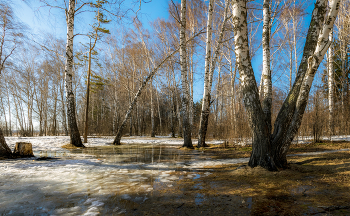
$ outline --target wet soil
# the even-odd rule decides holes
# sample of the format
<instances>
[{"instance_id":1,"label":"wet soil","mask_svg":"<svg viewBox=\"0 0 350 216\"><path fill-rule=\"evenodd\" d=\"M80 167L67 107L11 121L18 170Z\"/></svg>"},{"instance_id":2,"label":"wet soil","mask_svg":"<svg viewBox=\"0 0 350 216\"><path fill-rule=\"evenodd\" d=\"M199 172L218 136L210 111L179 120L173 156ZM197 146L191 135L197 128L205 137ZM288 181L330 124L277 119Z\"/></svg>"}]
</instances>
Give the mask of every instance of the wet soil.
<instances>
[{"instance_id":1,"label":"wet soil","mask_svg":"<svg viewBox=\"0 0 350 216\"><path fill-rule=\"evenodd\" d=\"M158 189L149 194L148 199L141 202L135 201L140 194L136 192L127 200L121 198L117 194L109 200L108 205L112 206L116 204L122 208L123 212L105 212L109 214L132 215L259 215L350 215L350 151L327 153L315 156L289 156L290 168L276 172L269 172L259 167L252 169L245 164L227 165L208 167L197 170L198 178L190 179L181 178L183 171L179 171L172 173L180 176L180 180L169 187L159 184ZM296 145L292 147L291 152L296 153L331 150L348 148L350 143L334 143L329 145L322 144ZM218 153L228 158L244 156L247 147L233 147L237 150L212 147L208 149L199 149L207 152ZM208 171L212 174L205 175Z\"/></svg>"},{"instance_id":2,"label":"wet soil","mask_svg":"<svg viewBox=\"0 0 350 216\"><path fill-rule=\"evenodd\" d=\"M350 142L339 143L318 143L303 145L292 145L290 151L293 156L287 157L290 164L289 169L273 172L269 172L259 167L252 169L245 163L198 167L190 166L191 162L202 161L210 161L249 157L251 146L211 146L207 148L181 149L177 147L145 145L128 145L102 147L69 149L69 153L62 151L33 153L43 158L56 158L56 160L24 161L20 164L13 164L7 160L3 172L9 167L14 170L23 171L22 175L8 172L0 182L0 195L0 215L23 213L27 215L192 215L340 215L350 215L350 151L345 151L312 155L300 155L300 153L345 149L350 148ZM55 176L59 167L61 177Z\"/></svg>"}]
</instances>

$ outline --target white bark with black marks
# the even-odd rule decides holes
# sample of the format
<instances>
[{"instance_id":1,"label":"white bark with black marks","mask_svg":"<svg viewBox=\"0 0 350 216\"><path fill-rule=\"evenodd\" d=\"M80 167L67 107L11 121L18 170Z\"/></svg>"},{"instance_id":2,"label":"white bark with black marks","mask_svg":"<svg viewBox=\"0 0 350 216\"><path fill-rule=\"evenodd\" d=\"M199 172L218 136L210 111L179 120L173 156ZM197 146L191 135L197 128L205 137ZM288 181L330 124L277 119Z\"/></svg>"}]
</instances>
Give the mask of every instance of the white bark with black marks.
<instances>
[{"instance_id":1,"label":"white bark with black marks","mask_svg":"<svg viewBox=\"0 0 350 216\"><path fill-rule=\"evenodd\" d=\"M211 56L211 48L212 26L212 17L214 0L209 3L208 15L207 30L206 52L205 63L205 68L204 87L202 105L200 123L198 137L199 135L198 143L198 147L206 147L205 140L209 118L210 108L211 92L213 76L215 68L216 63L218 58L222 43L224 35L225 25L228 19L228 9L230 4L230 0L227 0L225 5L224 18L217 43L213 56Z\"/></svg>"},{"instance_id":2,"label":"white bark with black marks","mask_svg":"<svg viewBox=\"0 0 350 216\"><path fill-rule=\"evenodd\" d=\"M174 51L165 58L153 69L142 83L132 101L124 118L124 119L119 128L116 136L113 143L115 145L120 145L120 141L123 133L123 131L126 125L127 121L130 117L132 111L138 99L142 92L142 91L155 74L162 66L162 65L176 53L180 50L178 49Z\"/></svg>"},{"instance_id":3,"label":"white bark with black marks","mask_svg":"<svg viewBox=\"0 0 350 216\"><path fill-rule=\"evenodd\" d=\"M253 134L254 139L253 142L253 148L249 163L250 166L254 167L259 165L270 170L277 170L270 152L270 136L268 132L268 128L260 102L259 98L258 89L253 70L249 53L247 19L247 15L246 0L234 0L232 8L234 33L236 59L241 83L241 92L242 90L244 104L247 112L248 122Z\"/></svg>"},{"instance_id":4,"label":"white bark with black marks","mask_svg":"<svg viewBox=\"0 0 350 216\"><path fill-rule=\"evenodd\" d=\"M303 114L304 114L305 108L307 104L307 101L312 84L313 81L318 68L324 57L331 43L329 36L332 30L334 22L336 18L339 8L340 0L334 0L330 5L330 10L326 18L325 23L319 35L317 45L314 54L308 58L308 65L306 74L303 81L297 101L295 110L291 124L287 133L285 137L285 145L283 149L283 153L286 154L290 144L286 145L288 143L292 141L298 130L300 126Z\"/></svg>"},{"instance_id":5,"label":"white bark with black marks","mask_svg":"<svg viewBox=\"0 0 350 216\"><path fill-rule=\"evenodd\" d=\"M181 9L180 32L180 63L181 71L182 89L181 94L182 104L181 113L182 111L182 116L183 122L182 120L183 132L184 142L183 147L193 147L191 137L191 127L189 119L190 100L189 89L189 83L188 78L186 58L187 58L186 43L186 0L181 0Z\"/></svg>"},{"instance_id":6,"label":"white bark with black marks","mask_svg":"<svg viewBox=\"0 0 350 216\"><path fill-rule=\"evenodd\" d=\"M334 135L334 64L333 59L334 55L332 42L333 40L333 32L330 32L329 41L330 39L331 44L328 50L328 63L327 67L328 71L328 93L329 113L329 119L328 123L329 133L330 136Z\"/></svg>"},{"instance_id":7,"label":"white bark with black marks","mask_svg":"<svg viewBox=\"0 0 350 216\"><path fill-rule=\"evenodd\" d=\"M206 146L205 141L205 136L208 123L208 118L210 110L208 108L210 103L209 88L211 88L211 86L209 87L210 68L211 52L212 46L211 48L212 36L212 18L214 7L215 0L211 0L209 1L208 12L207 28L206 37L206 48L205 63L204 82L204 86L201 116L199 130L198 146L196 147L202 147Z\"/></svg>"},{"instance_id":8,"label":"white bark with black marks","mask_svg":"<svg viewBox=\"0 0 350 216\"><path fill-rule=\"evenodd\" d=\"M306 40L302 58L299 67L297 75L295 79L294 84L283 104L279 112L276 120L274 126L274 130L272 136L273 155L275 162L278 167L286 167L287 165L286 153L299 127L295 127L298 125L292 123L294 118L294 114L301 114L300 112L295 113L296 109L297 102L301 89L301 87L308 69L308 61L309 57L315 53L316 47L318 43L318 39L322 28L327 10L327 0L317 0L313 11L311 20ZM297 118L302 117L302 115Z\"/></svg>"},{"instance_id":9,"label":"white bark with black marks","mask_svg":"<svg viewBox=\"0 0 350 216\"><path fill-rule=\"evenodd\" d=\"M262 36L263 54L263 69L262 76L263 82L262 91L260 94L262 98L262 107L265 114L266 120L268 124L269 130L269 135L271 132L271 119L272 97L272 83L271 79L270 56L270 23L271 19L270 8L270 0L264 0L263 7L263 32Z\"/></svg>"},{"instance_id":10,"label":"white bark with black marks","mask_svg":"<svg viewBox=\"0 0 350 216\"><path fill-rule=\"evenodd\" d=\"M247 113L249 125L252 130L253 136L253 148L249 163L250 167L261 166L270 170L276 170L280 167L286 167L287 164L286 155L290 145L300 126L301 121L306 105L312 83L316 72L330 44L328 38L338 11L340 0L335 0L331 3L330 10L327 16L326 4L326 0L317 0L313 13L307 37L303 56L295 82L277 117L272 138L270 135L267 123L259 101L258 89L256 83L249 55L249 50L247 32L247 13L245 0L235 0L233 6L233 24L234 26L236 55L244 102ZM323 22L326 17L326 23Z\"/></svg>"},{"instance_id":11,"label":"white bark with black marks","mask_svg":"<svg viewBox=\"0 0 350 216\"><path fill-rule=\"evenodd\" d=\"M86 147L82 143L80 136L80 133L77 126L75 108L76 110L75 100L73 90L73 51L74 26L75 6L75 0L69 0L69 7L67 11L66 11L67 33L66 55L65 70L65 87L66 93L67 113L68 123L70 134L71 144L78 147Z\"/></svg>"}]
</instances>

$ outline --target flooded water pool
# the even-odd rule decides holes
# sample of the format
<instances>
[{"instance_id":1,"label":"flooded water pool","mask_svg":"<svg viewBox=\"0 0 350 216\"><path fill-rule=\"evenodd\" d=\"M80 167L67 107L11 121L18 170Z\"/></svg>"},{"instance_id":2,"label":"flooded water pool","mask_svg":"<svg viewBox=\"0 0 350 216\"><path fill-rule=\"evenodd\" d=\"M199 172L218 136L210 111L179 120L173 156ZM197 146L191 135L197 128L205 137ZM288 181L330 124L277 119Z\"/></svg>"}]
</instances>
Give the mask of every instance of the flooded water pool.
<instances>
[{"instance_id":1,"label":"flooded water pool","mask_svg":"<svg viewBox=\"0 0 350 216\"><path fill-rule=\"evenodd\" d=\"M134 205L140 205L154 195L166 188L178 187L177 182L181 179L192 179L196 181L202 176L212 175L209 169L204 172L201 167L209 163L223 163L227 160L213 154L199 151L183 151L174 146L157 144L153 145L146 145L130 144L132 145L108 146L69 150L45 151L34 151L36 158L0 161L0 215L100 215L109 214L116 215L131 214ZM204 194L195 194L195 205L201 205L205 200ZM230 163L240 163L243 159L231 159ZM40 157L49 160L36 160ZM201 187L199 182L195 187Z\"/></svg>"}]
</instances>

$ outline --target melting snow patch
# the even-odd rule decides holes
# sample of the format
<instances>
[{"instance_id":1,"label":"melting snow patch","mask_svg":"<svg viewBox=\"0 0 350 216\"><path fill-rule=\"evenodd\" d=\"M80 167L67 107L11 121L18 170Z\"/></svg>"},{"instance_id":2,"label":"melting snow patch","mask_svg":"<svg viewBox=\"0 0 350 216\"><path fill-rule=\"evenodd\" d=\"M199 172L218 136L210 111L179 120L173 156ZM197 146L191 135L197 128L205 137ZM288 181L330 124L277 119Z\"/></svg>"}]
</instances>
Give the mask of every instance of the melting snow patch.
<instances>
[{"instance_id":1,"label":"melting snow patch","mask_svg":"<svg viewBox=\"0 0 350 216\"><path fill-rule=\"evenodd\" d=\"M315 155L327 153L331 153L343 151L350 151L350 149L340 149L338 150L329 150L317 152L309 152L297 154L291 154L287 156L300 156Z\"/></svg>"},{"instance_id":2,"label":"melting snow patch","mask_svg":"<svg viewBox=\"0 0 350 216\"><path fill-rule=\"evenodd\" d=\"M208 161L196 161L190 162L190 164L184 167L189 168L200 168L212 166L228 165L230 164L247 163L249 160L249 158L240 158L236 159L223 159Z\"/></svg>"},{"instance_id":3,"label":"melting snow patch","mask_svg":"<svg viewBox=\"0 0 350 216\"><path fill-rule=\"evenodd\" d=\"M121 197L122 199L129 200L131 199L131 196L127 194L123 194Z\"/></svg>"}]
</instances>

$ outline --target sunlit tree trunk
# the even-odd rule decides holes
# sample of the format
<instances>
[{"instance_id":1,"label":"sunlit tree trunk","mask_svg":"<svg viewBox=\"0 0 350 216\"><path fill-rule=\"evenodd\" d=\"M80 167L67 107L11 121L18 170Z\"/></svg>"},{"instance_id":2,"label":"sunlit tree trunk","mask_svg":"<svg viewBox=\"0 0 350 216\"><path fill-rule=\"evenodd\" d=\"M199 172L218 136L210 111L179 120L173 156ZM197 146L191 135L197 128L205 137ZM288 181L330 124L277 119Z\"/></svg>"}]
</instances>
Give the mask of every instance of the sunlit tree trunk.
<instances>
[{"instance_id":1,"label":"sunlit tree trunk","mask_svg":"<svg viewBox=\"0 0 350 216\"><path fill-rule=\"evenodd\" d=\"M198 147L202 147L206 146L205 141L209 117L210 109L211 92L213 76L217 60L223 39L225 26L227 20L228 8L230 4L230 1L226 1L225 6L224 18L215 50L213 56L211 56L211 36L212 38L211 32L212 26L210 14L213 12L213 5L211 9L209 4L209 7L207 29L206 53L205 66L204 88L203 95L202 106L198 136Z\"/></svg>"},{"instance_id":2,"label":"sunlit tree trunk","mask_svg":"<svg viewBox=\"0 0 350 216\"><path fill-rule=\"evenodd\" d=\"M328 94L329 112L329 116L328 123L329 133L330 137L334 135L334 71L333 60L334 54L333 49L333 45L331 44L328 50L328 89L329 93ZM329 38L329 39L332 43L333 39L333 32L331 32Z\"/></svg>"},{"instance_id":3,"label":"sunlit tree trunk","mask_svg":"<svg viewBox=\"0 0 350 216\"><path fill-rule=\"evenodd\" d=\"M78 130L76 118L76 110L75 99L73 91L73 63L73 42L74 34L73 36L74 28L75 2L75 0L69 0L69 7L67 13L66 11L67 33L66 58L65 71L65 88L66 92L67 114L68 122L70 133L71 144L78 147L86 147L82 143L79 130Z\"/></svg>"},{"instance_id":4,"label":"sunlit tree trunk","mask_svg":"<svg viewBox=\"0 0 350 216\"><path fill-rule=\"evenodd\" d=\"M304 113L313 79L329 45L329 34L337 14L339 6L339 0L332 1L330 12L326 15L327 0L317 0L314 9L305 45L303 58L294 84L278 115L275 125L272 137L269 133L268 123L265 120L265 115L259 100L258 90L249 54L247 23L247 12L245 0L233 0L233 19L235 39L235 49L238 68L240 76L243 99L248 118L248 122L254 137L249 166L253 167L260 166L270 170L276 170L287 166L286 154L292 141L300 126L302 117ZM327 21L324 23L325 17Z\"/></svg>"},{"instance_id":5,"label":"sunlit tree trunk","mask_svg":"<svg viewBox=\"0 0 350 216\"><path fill-rule=\"evenodd\" d=\"M191 126L189 120L190 99L189 90L189 85L187 68L186 57L187 59L186 48L186 0L181 0L181 10L180 33L180 62L181 72L182 88L181 95L182 105L181 109L182 115L182 122L184 142L183 147L193 147L191 137Z\"/></svg>"},{"instance_id":6,"label":"sunlit tree trunk","mask_svg":"<svg viewBox=\"0 0 350 216\"><path fill-rule=\"evenodd\" d=\"M329 42L329 33L333 26L334 21L338 12L339 4L339 0L333 1L330 7L331 8L327 16L324 15L327 13L327 1L323 0L318 0L315 5L304 49L304 52L295 82L278 115L275 124L272 143L274 147L274 153L275 160L278 164L279 167L285 167L287 163L286 156L289 147L301 124L302 117L304 113L313 79L321 61L322 61L330 43ZM326 22L324 23L325 18L326 18Z\"/></svg>"},{"instance_id":7,"label":"sunlit tree trunk","mask_svg":"<svg viewBox=\"0 0 350 216\"><path fill-rule=\"evenodd\" d=\"M268 125L269 132L267 133L271 134L271 130L272 128L271 123L271 119L272 97L272 83L271 79L270 58L270 23L271 19L270 10L270 0L264 0L263 7L263 33L262 37L263 53L263 70L262 74L263 82L262 107L264 114L265 112L266 121Z\"/></svg>"},{"instance_id":8,"label":"sunlit tree trunk","mask_svg":"<svg viewBox=\"0 0 350 216\"><path fill-rule=\"evenodd\" d=\"M209 1L208 14L207 26L206 39L206 49L205 62L204 83L204 88L202 104L202 108L201 115L198 138L198 146L196 147L204 147L206 146L205 141L205 137L208 123L208 119L210 111L209 106L210 101L210 97L209 88L211 88L211 86L209 86L210 72L210 61L212 57L211 51L212 47L211 48L212 36L212 18L214 7L215 0L211 0Z\"/></svg>"},{"instance_id":9,"label":"sunlit tree trunk","mask_svg":"<svg viewBox=\"0 0 350 216\"><path fill-rule=\"evenodd\" d=\"M178 49L171 53L165 58L154 68L153 69L142 83L132 101L131 102L129 107L126 113L123 121L119 127L118 130L117 134L113 142L114 145L120 145L120 141L123 133L123 131L126 125L127 121L130 117L134 107L135 106L138 99L142 92L142 91L155 74L162 66L162 65L176 53L178 52Z\"/></svg>"}]
</instances>

